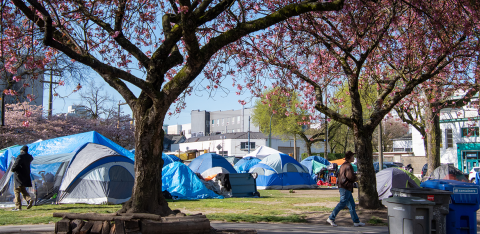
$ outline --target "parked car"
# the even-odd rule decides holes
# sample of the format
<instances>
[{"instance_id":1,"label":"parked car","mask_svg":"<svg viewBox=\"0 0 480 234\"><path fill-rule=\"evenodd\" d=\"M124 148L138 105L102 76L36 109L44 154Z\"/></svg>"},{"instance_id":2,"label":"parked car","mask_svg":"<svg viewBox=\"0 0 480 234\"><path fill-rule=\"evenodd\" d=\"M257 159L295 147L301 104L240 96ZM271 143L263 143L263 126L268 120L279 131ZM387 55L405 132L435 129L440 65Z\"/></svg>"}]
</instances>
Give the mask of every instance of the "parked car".
<instances>
[{"instance_id":1,"label":"parked car","mask_svg":"<svg viewBox=\"0 0 480 234\"><path fill-rule=\"evenodd\" d=\"M422 178L426 175L428 168L428 163L426 163L422 168L421 174L421 178Z\"/></svg>"},{"instance_id":2,"label":"parked car","mask_svg":"<svg viewBox=\"0 0 480 234\"><path fill-rule=\"evenodd\" d=\"M480 167L473 167L471 171L470 170L468 178L471 183L475 183L476 174L480 172Z\"/></svg>"},{"instance_id":3,"label":"parked car","mask_svg":"<svg viewBox=\"0 0 480 234\"><path fill-rule=\"evenodd\" d=\"M393 167L398 167L395 163L391 162L384 162L383 165L383 169L385 169ZM374 162L373 165L374 165L375 173L378 173L379 171L379 164L378 162Z\"/></svg>"}]
</instances>

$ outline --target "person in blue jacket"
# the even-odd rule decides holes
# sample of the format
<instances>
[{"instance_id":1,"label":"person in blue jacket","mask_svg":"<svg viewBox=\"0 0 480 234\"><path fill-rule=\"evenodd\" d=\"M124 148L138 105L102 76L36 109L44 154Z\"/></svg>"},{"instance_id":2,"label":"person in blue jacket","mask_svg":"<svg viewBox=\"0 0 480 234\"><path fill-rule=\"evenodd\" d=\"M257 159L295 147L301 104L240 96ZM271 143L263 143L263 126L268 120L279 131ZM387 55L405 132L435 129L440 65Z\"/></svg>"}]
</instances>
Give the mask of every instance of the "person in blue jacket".
<instances>
[{"instance_id":1,"label":"person in blue jacket","mask_svg":"<svg viewBox=\"0 0 480 234\"><path fill-rule=\"evenodd\" d=\"M28 153L28 146L25 145L21 148L19 156L16 158L15 162L12 167L12 172L14 172L14 190L15 198L14 200L16 208L12 210L15 211L21 210L22 206L20 195L21 193L27 202L27 209L31 208L33 204L33 201L29 194L26 190L27 187L32 187L32 183L30 175L31 173L30 165L34 158Z\"/></svg>"}]
</instances>

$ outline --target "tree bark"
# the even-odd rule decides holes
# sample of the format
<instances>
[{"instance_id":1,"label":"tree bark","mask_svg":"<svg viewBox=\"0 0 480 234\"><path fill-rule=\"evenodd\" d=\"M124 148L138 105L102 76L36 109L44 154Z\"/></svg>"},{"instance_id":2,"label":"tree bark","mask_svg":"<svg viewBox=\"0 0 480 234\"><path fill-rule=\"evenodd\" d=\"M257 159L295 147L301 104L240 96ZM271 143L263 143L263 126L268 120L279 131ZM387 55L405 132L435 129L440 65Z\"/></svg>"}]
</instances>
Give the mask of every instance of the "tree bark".
<instances>
[{"instance_id":1,"label":"tree bark","mask_svg":"<svg viewBox=\"0 0 480 234\"><path fill-rule=\"evenodd\" d=\"M428 166L427 175L431 175L435 169L440 166L440 147L441 139L440 120L439 116L437 112L439 112L438 108L436 104L430 104L425 110L426 118L425 125L427 130L425 139L426 143L426 153ZM427 176L423 178L428 178Z\"/></svg>"},{"instance_id":2,"label":"tree bark","mask_svg":"<svg viewBox=\"0 0 480 234\"><path fill-rule=\"evenodd\" d=\"M354 131L355 151L357 159L358 170L357 177L358 175L359 193L359 206L366 209L377 209L383 206L378 198L378 195L376 187L376 178L375 171L373 165L373 157L372 134L361 129L358 125L354 125Z\"/></svg>"},{"instance_id":3,"label":"tree bark","mask_svg":"<svg viewBox=\"0 0 480 234\"><path fill-rule=\"evenodd\" d=\"M119 213L146 213L157 214L163 216L167 216L173 213L164 197L162 193L162 168L164 163L162 157L164 134L162 127L165 114L169 106L162 107L154 102L149 98L138 98L135 106L132 110L136 120L135 125L136 129L135 134L135 180L131 198L123 206Z\"/></svg>"}]
</instances>

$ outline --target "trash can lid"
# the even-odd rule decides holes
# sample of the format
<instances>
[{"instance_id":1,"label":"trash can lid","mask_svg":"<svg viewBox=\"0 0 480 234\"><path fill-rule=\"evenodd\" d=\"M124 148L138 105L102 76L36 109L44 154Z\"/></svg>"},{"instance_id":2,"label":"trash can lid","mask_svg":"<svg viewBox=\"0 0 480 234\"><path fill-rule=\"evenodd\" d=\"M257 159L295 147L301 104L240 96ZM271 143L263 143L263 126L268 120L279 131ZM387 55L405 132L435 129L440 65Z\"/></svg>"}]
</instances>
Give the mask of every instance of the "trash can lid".
<instances>
[{"instance_id":1,"label":"trash can lid","mask_svg":"<svg viewBox=\"0 0 480 234\"><path fill-rule=\"evenodd\" d=\"M389 197L389 198L382 200L389 203L403 204L410 205L435 205L435 202L429 201L426 199L421 198L417 197Z\"/></svg>"},{"instance_id":2,"label":"trash can lid","mask_svg":"<svg viewBox=\"0 0 480 234\"><path fill-rule=\"evenodd\" d=\"M463 182L451 180L429 180L422 183L421 184L422 187L433 188L452 192L451 198L453 203L462 203L477 204L480 202L480 198L479 194L480 186L474 184Z\"/></svg>"},{"instance_id":3,"label":"trash can lid","mask_svg":"<svg viewBox=\"0 0 480 234\"><path fill-rule=\"evenodd\" d=\"M448 195L452 194L452 192L447 190L443 190L430 188L391 188L391 191L394 192L398 192L412 194L416 194L435 195Z\"/></svg>"}]
</instances>

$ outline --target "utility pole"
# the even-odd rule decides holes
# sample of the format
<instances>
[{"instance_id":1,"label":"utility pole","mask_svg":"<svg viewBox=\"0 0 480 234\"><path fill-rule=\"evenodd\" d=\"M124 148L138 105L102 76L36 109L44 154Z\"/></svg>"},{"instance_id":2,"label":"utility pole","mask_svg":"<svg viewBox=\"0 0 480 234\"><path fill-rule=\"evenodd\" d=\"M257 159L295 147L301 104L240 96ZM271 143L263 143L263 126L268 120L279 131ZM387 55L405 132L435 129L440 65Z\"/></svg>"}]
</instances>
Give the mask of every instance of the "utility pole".
<instances>
[{"instance_id":1,"label":"utility pole","mask_svg":"<svg viewBox=\"0 0 480 234\"><path fill-rule=\"evenodd\" d=\"M297 154L296 147L296 133L294 133L294 150L293 155L295 160L300 161Z\"/></svg>"},{"instance_id":2,"label":"utility pole","mask_svg":"<svg viewBox=\"0 0 480 234\"><path fill-rule=\"evenodd\" d=\"M248 152L249 154L251 149L250 136L250 115L249 117L248 132Z\"/></svg>"},{"instance_id":3,"label":"utility pole","mask_svg":"<svg viewBox=\"0 0 480 234\"><path fill-rule=\"evenodd\" d=\"M327 118L328 118L326 114L324 114L325 118L324 117L325 125L325 132L324 149L324 157L327 161L328 159L328 122ZM328 102L327 98L328 98L327 90L325 90L325 105L326 107Z\"/></svg>"},{"instance_id":4,"label":"utility pole","mask_svg":"<svg viewBox=\"0 0 480 234\"><path fill-rule=\"evenodd\" d=\"M383 156L382 139L382 124L380 120L380 123L378 127L379 129L378 143L379 151L378 159L379 165L379 170L380 172L383 168Z\"/></svg>"},{"instance_id":5,"label":"utility pole","mask_svg":"<svg viewBox=\"0 0 480 234\"><path fill-rule=\"evenodd\" d=\"M379 151L378 149L379 154L378 155L379 171L381 171L383 168L383 156L382 139L382 133L383 135L382 128L382 119L379 124L378 126L379 130L378 143ZM377 91L377 95L379 95L378 90Z\"/></svg>"},{"instance_id":6,"label":"utility pole","mask_svg":"<svg viewBox=\"0 0 480 234\"><path fill-rule=\"evenodd\" d=\"M41 83L49 83L49 93L48 110L48 118L49 120L52 116L53 108L53 91L52 93L53 88L53 84L60 84L57 82L53 82L53 70L51 67L50 74L50 80L48 81L41 81Z\"/></svg>"},{"instance_id":7,"label":"utility pole","mask_svg":"<svg viewBox=\"0 0 480 234\"><path fill-rule=\"evenodd\" d=\"M124 102L126 103L121 103L120 99L118 105L118 112L117 117L118 119L117 124L117 128L121 127L120 126L120 110L121 112L120 107L121 105L125 105L128 103Z\"/></svg>"}]
</instances>

